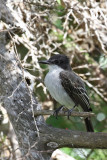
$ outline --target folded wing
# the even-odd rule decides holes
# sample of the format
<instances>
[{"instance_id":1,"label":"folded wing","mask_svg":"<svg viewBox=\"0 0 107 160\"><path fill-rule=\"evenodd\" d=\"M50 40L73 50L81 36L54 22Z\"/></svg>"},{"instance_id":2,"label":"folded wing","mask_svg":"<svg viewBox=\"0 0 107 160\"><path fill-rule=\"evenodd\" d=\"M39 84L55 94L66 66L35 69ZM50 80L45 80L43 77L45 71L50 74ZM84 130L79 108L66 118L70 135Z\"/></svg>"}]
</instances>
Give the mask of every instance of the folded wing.
<instances>
[{"instance_id":1,"label":"folded wing","mask_svg":"<svg viewBox=\"0 0 107 160\"><path fill-rule=\"evenodd\" d=\"M83 110L87 112L92 111L90 107L89 98L86 91L84 83L79 76L77 76L74 72L62 71L60 74L61 83L63 87L70 97L72 99L76 105L80 105L81 106Z\"/></svg>"}]
</instances>

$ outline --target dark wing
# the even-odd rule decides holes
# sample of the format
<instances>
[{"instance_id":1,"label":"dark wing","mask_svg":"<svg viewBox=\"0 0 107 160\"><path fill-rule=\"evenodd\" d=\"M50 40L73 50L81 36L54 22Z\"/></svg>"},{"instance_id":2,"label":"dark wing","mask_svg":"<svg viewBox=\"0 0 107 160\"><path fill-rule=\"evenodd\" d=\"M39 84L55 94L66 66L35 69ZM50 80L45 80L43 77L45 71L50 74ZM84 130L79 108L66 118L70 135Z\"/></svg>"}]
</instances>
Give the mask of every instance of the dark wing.
<instances>
[{"instance_id":1,"label":"dark wing","mask_svg":"<svg viewBox=\"0 0 107 160\"><path fill-rule=\"evenodd\" d=\"M79 76L78 76L72 71L70 72L66 71L62 71L60 74L61 83L63 87L70 97L74 102L76 105L80 105L84 111L92 111L90 107L89 98L86 91L84 83Z\"/></svg>"}]
</instances>

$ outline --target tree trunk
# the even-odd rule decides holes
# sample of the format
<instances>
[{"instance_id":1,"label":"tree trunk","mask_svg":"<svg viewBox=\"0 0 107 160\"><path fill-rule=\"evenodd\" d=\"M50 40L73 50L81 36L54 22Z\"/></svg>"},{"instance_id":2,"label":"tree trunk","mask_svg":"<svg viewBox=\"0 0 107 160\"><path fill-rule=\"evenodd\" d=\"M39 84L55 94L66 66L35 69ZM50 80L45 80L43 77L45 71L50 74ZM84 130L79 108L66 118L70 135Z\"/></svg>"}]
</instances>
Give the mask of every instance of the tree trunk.
<instances>
[{"instance_id":1,"label":"tree trunk","mask_svg":"<svg viewBox=\"0 0 107 160\"><path fill-rule=\"evenodd\" d=\"M24 79L23 71L21 67L21 65L14 53L14 51L9 52L6 48L6 42L7 38L5 33L3 32L4 33L0 33L0 80L0 97L2 104L2 105L7 111L10 120L13 126L15 133L16 133L19 144L22 153L22 157L23 156L27 158L24 158L28 160L33 158L39 160L45 159L43 160L49 159L49 155L47 153L38 151L39 147L41 151L45 151L44 145L41 145L37 147L36 143L38 138L39 138L39 133L37 125L37 122L39 125L45 122L41 116L40 116L35 119L33 115L33 108L40 109L40 107L37 102L35 98L32 96L27 84L25 80Z\"/></svg>"}]
</instances>

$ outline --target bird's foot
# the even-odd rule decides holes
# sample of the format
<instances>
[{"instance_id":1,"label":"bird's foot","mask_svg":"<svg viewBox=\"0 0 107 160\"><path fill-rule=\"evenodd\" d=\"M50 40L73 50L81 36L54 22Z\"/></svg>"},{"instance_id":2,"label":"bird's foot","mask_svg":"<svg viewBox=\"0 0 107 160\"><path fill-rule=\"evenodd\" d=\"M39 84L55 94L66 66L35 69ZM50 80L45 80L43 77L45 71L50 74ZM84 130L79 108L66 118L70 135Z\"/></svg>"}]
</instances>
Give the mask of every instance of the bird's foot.
<instances>
[{"instance_id":1,"label":"bird's foot","mask_svg":"<svg viewBox=\"0 0 107 160\"><path fill-rule=\"evenodd\" d=\"M55 115L56 119L57 119L59 111L65 106L61 106L55 110L53 114L54 117Z\"/></svg>"},{"instance_id":2,"label":"bird's foot","mask_svg":"<svg viewBox=\"0 0 107 160\"><path fill-rule=\"evenodd\" d=\"M72 109L71 109L67 111L68 113L67 117L69 121L72 111L73 113L74 109L73 107Z\"/></svg>"},{"instance_id":3,"label":"bird's foot","mask_svg":"<svg viewBox=\"0 0 107 160\"><path fill-rule=\"evenodd\" d=\"M71 114L74 110L77 105L75 104L73 108L68 110L69 111L65 111L69 113L68 114L67 116L69 121Z\"/></svg>"}]
</instances>

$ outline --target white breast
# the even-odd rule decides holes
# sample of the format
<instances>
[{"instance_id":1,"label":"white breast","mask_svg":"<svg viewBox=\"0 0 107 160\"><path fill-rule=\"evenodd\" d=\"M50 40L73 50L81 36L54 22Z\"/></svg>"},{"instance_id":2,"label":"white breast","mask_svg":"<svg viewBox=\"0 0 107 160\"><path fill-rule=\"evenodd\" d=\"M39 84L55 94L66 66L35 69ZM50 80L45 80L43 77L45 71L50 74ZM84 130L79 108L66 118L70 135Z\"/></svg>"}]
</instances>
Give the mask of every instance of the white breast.
<instances>
[{"instance_id":1,"label":"white breast","mask_svg":"<svg viewBox=\"0 0 107 160\"><path fill-rule=\"evenodd\" d=\"M53 98L62 105L67 106L65 107L72 108L74 105L74 103L66 92L61 84L61 81L59 77L59 73L64 70L59 67L55 65L51 65L50 67L49 65L49 69L50 69L45 78L44 84L45 82L46 87L50 93Z\"/></svg>"}]
</instances>

